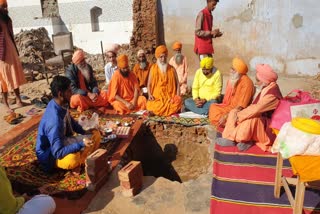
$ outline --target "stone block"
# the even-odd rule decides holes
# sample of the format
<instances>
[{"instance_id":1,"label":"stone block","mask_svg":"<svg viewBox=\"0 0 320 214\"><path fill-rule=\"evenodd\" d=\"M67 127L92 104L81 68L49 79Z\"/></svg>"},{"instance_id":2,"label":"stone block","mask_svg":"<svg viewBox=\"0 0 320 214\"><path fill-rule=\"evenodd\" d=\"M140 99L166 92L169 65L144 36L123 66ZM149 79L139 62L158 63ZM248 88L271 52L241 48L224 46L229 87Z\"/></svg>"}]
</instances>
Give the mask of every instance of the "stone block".
<instances>
[{"instance_id":1,"label":"stone block","mask_svg":"<svg viewBox=\"0 0 320 214\"><path fill-rule=\"evenodd\" d=\"M138 188L133 188L129 189L121 188L122 195L126 197L132 197L138 194L141 188L137 189Z\"/></svg>"}]
</instances>

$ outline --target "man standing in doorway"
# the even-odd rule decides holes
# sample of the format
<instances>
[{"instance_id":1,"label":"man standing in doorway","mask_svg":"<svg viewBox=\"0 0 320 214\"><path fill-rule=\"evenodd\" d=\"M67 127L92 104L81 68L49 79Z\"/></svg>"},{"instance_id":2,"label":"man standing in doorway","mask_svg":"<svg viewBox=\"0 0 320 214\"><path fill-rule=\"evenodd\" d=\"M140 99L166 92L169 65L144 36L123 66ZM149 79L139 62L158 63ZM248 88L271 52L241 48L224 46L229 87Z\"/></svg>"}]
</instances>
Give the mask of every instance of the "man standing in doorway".
<instances>
[{"instance_id":1,"label":"man standing in doorway","mask_svg":"<svg viewBox=\"0 0 320 214\"><path fill-rule=\"evenodd\" d=\"M212 41L213 38L221 37L222 35L222 31L221 33L219 29L216 29L212 30L213 24L213 19L212 12L216 7L216 6L219 1L220 0L207 0L207 6L202 10L198 13L196 21L195 33L195 37L194 52L199 56L200 60L205 57L211 57L214 52Z\"/></svg>"}]
</instances>

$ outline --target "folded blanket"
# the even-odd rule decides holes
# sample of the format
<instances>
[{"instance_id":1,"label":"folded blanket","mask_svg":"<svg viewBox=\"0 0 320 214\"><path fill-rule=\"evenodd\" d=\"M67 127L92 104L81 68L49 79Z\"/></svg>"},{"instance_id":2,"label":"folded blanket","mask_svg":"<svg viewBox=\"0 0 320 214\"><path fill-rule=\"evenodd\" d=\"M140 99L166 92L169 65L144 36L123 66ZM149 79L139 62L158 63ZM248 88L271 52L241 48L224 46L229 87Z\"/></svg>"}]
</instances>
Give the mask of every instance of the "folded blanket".
<instances>
[{"instance_id":1,"label":"folded blanket","mask_svg":"<svg viewBox=\"0 0 320 214\"><path fill-rule=\"evenodd\" d=\"M273 145L272 150L271 148L272 153L280 152L283 158L286 159L293 156L298 155L320 155L320 135L311 134L300 130L292 126L290 122L286 122L282 127Z\"/></svg>"}]
</instances>

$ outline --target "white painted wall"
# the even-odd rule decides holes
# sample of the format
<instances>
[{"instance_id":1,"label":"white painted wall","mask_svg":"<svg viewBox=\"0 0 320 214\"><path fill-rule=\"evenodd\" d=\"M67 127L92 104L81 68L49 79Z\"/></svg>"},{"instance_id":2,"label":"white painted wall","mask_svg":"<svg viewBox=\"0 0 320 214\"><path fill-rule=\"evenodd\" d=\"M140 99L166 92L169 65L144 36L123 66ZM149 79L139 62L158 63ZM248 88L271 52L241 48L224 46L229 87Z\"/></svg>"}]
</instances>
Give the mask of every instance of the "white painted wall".
<instances>
[{"instance_id":1,"label":"white painted wall","mask_svg":"<svg viewBox=\"0 0 320 214\"><path fill-rule=\"evenodd\" d=\"M214 40L215 51L215 56L216 60L221 60L232 57L236 55L241 56L248 61L253 69L256 63L270 63L279 72L290 74L307 75L316 75L320 70L320 16L318 15L320 6L320 1L312 0L299 1L295 0L221 0L213 13L214 21L214 28L219 27L224 33L223 37ZM194 28L196 15L200 10L206 6L206 0L177 0L173 1L167 0L161 0L162 4L165 30L165 38L168 45L171 45L175 40L179 40L183 42L187 48L187 55L194 58L192 51L194 40Z\"/></svg>"},{"instance_id":2,"label":"white painted wall","mask_svg":"<svg viewBox=\"0 0 320 214\"><path fill-rule=\"evenodd\" d=\"M22 30L29 30L35 28L44 27L47 29L50 38L53 33L57 33L57 29L62 29L63 32L67 30L72 32L74 45L92 54L101 53L100 41L103 41L103 44L111 43L128 44L131 36L133 27L132 14L127 13L132 11L132 0L128 0L120 2L117 0L106 0L102 1L92 0L58 0L59 6L59 12L64 25L54 24L53 26L51 18L42 18L42 13L40 0L8 0L9 13L13 20L14 33L18 33ZM102 13L103 19L111 19L107 22L103 21L99 22L100 31L96 32L92 32L90 13L90 9L95 6L102 7L103 15ZM111 21L116 19L121 21ZM25 14L24 11L28 11Z\"/></svg>"}]
</instances>

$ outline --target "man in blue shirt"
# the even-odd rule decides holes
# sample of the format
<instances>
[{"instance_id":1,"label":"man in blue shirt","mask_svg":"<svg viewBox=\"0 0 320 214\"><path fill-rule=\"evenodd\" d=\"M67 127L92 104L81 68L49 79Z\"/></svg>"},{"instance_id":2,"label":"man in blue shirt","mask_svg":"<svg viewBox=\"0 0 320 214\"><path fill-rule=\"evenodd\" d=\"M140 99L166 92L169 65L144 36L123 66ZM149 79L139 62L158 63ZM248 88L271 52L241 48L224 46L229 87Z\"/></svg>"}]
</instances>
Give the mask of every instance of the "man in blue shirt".
<instances>
[{"instance_id":1,"label":"man in blue shirt","mask_svg":"<svg viewBox=\"0 0 320 214\"><path fill-rule=\"evenodd\" d=\"M85 136L86 132L70 115L68 111L68 107L72 93L71 90L70 81L67 77L61 76L55 76L50 86L53 98L49 103L45 112L40 122L36 144L36 154L39 162L44 171L51 172L56 167L69 170L69 169L73 169L83 164L87 156L99 147L101 139L99 131L93 131L91 139L87 136ZM74 132L81 134L75 137L72 136Z\"/></svg>"}]
</instances>

